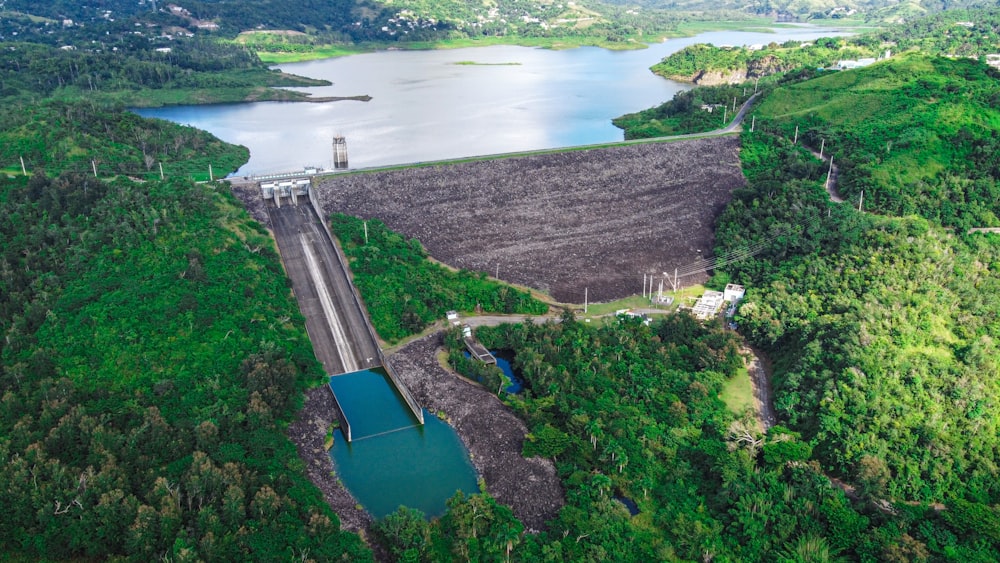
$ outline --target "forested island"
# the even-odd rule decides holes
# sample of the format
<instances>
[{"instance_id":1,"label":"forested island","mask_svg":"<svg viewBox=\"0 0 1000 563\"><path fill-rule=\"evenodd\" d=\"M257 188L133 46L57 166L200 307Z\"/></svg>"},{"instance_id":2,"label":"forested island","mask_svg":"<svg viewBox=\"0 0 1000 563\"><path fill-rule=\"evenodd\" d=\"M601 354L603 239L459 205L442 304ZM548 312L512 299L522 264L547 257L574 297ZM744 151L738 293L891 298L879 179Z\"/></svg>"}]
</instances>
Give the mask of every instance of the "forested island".
<instances>
[{"instance_id":1,"label":"forested island","mask_svg":"<svg viewBox=\"0 0 1000 563\"><path fill-rule=\"evenodd\" d=\"M719 116L704 108L728 103L737 89L760 88L739 153L747 185L737 190L715 225L716 257L740 257L713 272L711 288L739 282L749 289L735 317L738 331L680 313L645 322L622 316L590 324L569 309L543 325L512 324L476 330L487 347L512 351L526 390L501 399L528 427L522 455L552 459L565 493L565 506L541 529L529 529L489 493L456 496L439 519L402 508L361 535L343 530L286 434L308 389L325 383L269 232L248 216L220 178L246 160L248 152L195 129L137 117L126 106L294 97L272 87L315 83L267 70L257 49L285 52L476 40L630 44L710 19L696 2L687 11L663 10L655 3L498 4L495 14L457 3L321 1L313 4L197 2L107 2L105 7L7 0L0 7L0 415L0 550L23 560L342 560L991 561L1000 559L999 450L1000 235L969 230L1000 225L1000 73L985 63L998 34L997 9L950 11L913 20L918 3L872 5L863 15L880 26L905 16L907 23L850 39L741 51L698 46L665 61L656 72L687 77L708 70L741 74L741 83L690 90L665 105L618 119L630 139L715 129ZM474 298L460 308L542 314L549 306L522 290L432 264L420 244L372 222L372 242L361 248L357 221L342 217L340 235L382 339L397 342L422 331L457 293ZM733 409L721 398L746 372L746 342L771 358L779 425L763 429L752 410ZM834 20L848 12L806 3L725 4L725 16ZM494 390L501 375L463 360L457 332L447 332L440 343L453 368ZM888 49L890 58L852 71L819 71L839 59L876 56ZM429 284L421 301L397 293L414 276ZM835 165L837 198L826 184Z\"/></svg>"}]
</instances>

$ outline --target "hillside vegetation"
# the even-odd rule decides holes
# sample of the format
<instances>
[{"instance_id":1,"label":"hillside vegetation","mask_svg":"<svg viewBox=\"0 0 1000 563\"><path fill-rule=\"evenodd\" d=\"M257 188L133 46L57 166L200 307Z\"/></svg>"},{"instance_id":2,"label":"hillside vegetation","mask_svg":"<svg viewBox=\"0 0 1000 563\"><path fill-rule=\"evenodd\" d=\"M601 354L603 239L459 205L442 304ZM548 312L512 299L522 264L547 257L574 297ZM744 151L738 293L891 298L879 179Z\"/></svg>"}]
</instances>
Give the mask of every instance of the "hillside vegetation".
<instances>
[{"instance_id":1,"label":"hillside vegetation","mask_svg":"<svg viewBox=\"0 0 1000 563\"><path fill-rule=\"evenodd\" d=\"M0 167L9 173L21 174L21 158L29 172L58 175L64 172L94 173L103 178L124 175L136 178L160 179L160 165L166 178L187 177L207 181L211 165L216 177L221 177L238 168L249 158L249 152L245 147L228 144L203 131L159 120L145 119L119 106L104 106L86 101L69 102L48 101L37 104L11 103L0 109Z\"/></svg>"},{"instance_id":2,"label":"hillside vegetation","mask_svg":"<svg viewBox=\"0 0 1000 563\"><path fill-rule=\"evenodd\" d=\"M832 67L842 60L882 56L887 50L894 53L917 50L924 54L980 58L990 53L996 53L1000 44L1000 7L971 10L951 10L931 16L914 19L904 24L847 38L827 38L807 43L792 41L779 45L771 43L758 50L753 50L743 47L727 47L698 44L687 47L667 57L652 67L654 73L672 79L702 84L733 83L802 68Z\"/></svg>"},{"instance_id":3,"label":"hillside vegetation","mask_svg":"<svg viewBox=\"0 0 1000 563\"><path fill-rule=\"evenodd\" d=\"M0 551L41 559L106 558L201 560L288 560L306 553L321 560L371 557L356 535L340 533L338 520L306 478L294 448L282 431L300 402L302 388L324 381L273 246L266 233L221 189L184 182L108 183L75 174L50 179L39 173L29 179L0 179L0 407L0 499L7 508L0 515Z\"/></svg>"},{"instance_id":4,"label":"hillside vegetation","mask_svg":"<svg viewBox=\"0 0 1000 563\"><path fill-rule=\"evenodd\" d=\"M790 136L798 125L800 140L818 150L822 138L829 154L833 154L842 174L837 188L842 194L857 201L864 190L865 207L897 215L917 214L945 225L964 228L1000 225L1000 135L1000 73L969 59L953 60L909 54L853 72L835 73L777 88L755 110L758 127Z\"/></svg>"},{"instance_id":5,"label":"hillside vegetation","mask_svg":"<svg viewBox=\"0 0 1000 563\"><path fill-rule=\"evenodd\" d=\"M508 510L484 496L452 501L446 515L428 524L417 512L403 508L376 524L376 536L398 560L649 561L861 561L992 560L997 557L996 510L981 504L955 500L944 513L902 503L883 511L868 502L852 503L842 490L833 485L813 457L813 443L785 426L761 433L750 413L732 414L718 397L731 378L744 377L738 336L715 323L703 324L682 312L645 325L637 319L620 318L601 326L586 324L565 314L559 323L512 325L478 329L477 335L488 347L517 350L514 363L526 383L522 394L505 396L506 403L527 422L530 432L523 444L523 455L553 457L566 491L566 505L543 533L527 536ZM456 336L445 339L454 357L463 347ZM631 515L625 503L633 503L636 513Z\"/></svg>"},{"instance_id":6,"label":"hillside vegetation","mask_svg":"<svg viewBox=\"0 0 1000 563\"><path fill-rule=\"evenodd\" d=\"M762 103L760 113L770 119L753 134L745 134L742 157L749 185L739 192L719 222L720 254L764 241L765 251L732 267L729 273L752 288L740 312L740 328L775 358L776 407L784 419L817 443L817 455L826 467L856 482L869 494L902 500L943 501L966 499L995 504L1000 500L995 471L1000 389L995 304L1000 298L1000 247L994 237L944 230L943 224L968 225L978 220L997 226L997 113L987 101L998 91L997 75L974 62L912 55L864 69L779 87ZM821 185L827 168L804 150L790 145L790 129L800 123L800 139L813 144L822 137L840 165L840 182L850 202L857 188L865 188L865 208L881 214L858 213L851 203L832 205ZM769 234L791 228L802 234L769 240ZM880 151L890 141L891 152Z\"/></svg>"},{"instance_id":7,"label":"hillside vegetation","mask_svg":"<svg viewBox=\"0 0 1000 563\"><path fill-rule=\"evenodd\" d=\"M354 282L365 301L365 306L374 327L382 339L393 342L420 332L434 322L444 319L447 311L454 310L466 312L541 314L548 312L548 305L534 298L527 292L487 278L484 273L465 270L454 271L430 261L425 250L416 239L408 239L387 229L381 221L361 219L335 213L331 218L331 227L334 235L339 239L352 271Z\"/></svg>"}]
</instances>

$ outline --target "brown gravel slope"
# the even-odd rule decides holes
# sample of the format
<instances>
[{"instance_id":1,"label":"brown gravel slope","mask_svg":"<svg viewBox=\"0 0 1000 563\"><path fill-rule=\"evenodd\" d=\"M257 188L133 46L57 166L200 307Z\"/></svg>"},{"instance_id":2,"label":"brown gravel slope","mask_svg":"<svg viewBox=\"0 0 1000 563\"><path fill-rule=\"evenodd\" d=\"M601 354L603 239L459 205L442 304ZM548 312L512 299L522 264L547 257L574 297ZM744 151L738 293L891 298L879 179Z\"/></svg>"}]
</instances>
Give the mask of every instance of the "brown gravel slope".
<instances>
[{"instance_id":1,"label":"brown gravel slope","mask_svg":"<svg viewBox=\"0 0 1000 563\"><path fill-rule=\"evenodd\" d=\"M714 222L735 189L745 184L739 165L737 136L666 143L642 144L369 173L347 174L324 179L317 193L326 213L339 212L366 218L379 218L395 231L419 239L433 257L451 266L494 273L498 263L500 278L546 291L559 301L582 303L586 287L591 301L606 301L642 292L643 273L660 273L693 263L711 252ZM688 285L706 278L694 276L683 280Z\"/></svg>"},{"instance_id":2,"label":"brown gravel slope","mask_svg":"<svg viewBox=\"0 0 1000 563\"><path fill-rule=\"evenodd\" d=\"M307 475L311 482L321 490L326 501L340 519L342 528L353 532L368 531L373 521L371 517L366 511L357 509L357 502L338 480L334 473L333 462L324 445L327 430L333 422L340 417L331 389L326 385L306 390L304 405L288 429L288 436L296 446L299 456L305 463Z\"/></svg>"},{"instance_id":3,"label":"brown gravel slope","mask_svg":"<svg viewBox=\"0 0 1000 563\"><path fill-rule=\"evenodd\" d=\"M529 530L541 530L546 520L554 518L564 503L563 492L552 460L535 457L527 459L520 454L527 427L494 396L480 386L463 379L442 368L437 359L437 351L442 343L440 332L412 342L389 357L388 361L420 404L432 413L443 411L470 452L474 466L485 482L489 493L501 503L507 505Z\"/></svg>"}]
</instances>

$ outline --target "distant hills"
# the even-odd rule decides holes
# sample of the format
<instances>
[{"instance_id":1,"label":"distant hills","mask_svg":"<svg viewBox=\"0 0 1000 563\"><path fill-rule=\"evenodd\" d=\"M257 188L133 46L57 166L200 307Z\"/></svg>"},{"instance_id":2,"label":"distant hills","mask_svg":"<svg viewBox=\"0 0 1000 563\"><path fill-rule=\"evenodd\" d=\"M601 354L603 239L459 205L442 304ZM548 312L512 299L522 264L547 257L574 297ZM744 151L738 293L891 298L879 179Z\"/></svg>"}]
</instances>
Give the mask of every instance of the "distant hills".
<instances>
[{"instance_id":1,"label":"distant hills","mask_svg":"<svg viewBox=\"0 0 1000 563\"><path fill-rule=\"evenodd\" d=\"M70 32L100 40L95 31L160 29L165 33L212 33L232 37L243 31L276 29L294 31L338 41L396 41L437 40L461 37L517 36L528 37L569 36L596 36L619 42L627 37L666 31L685 21L729 19L763 16L789 21L808 21L850 18L882 22L900 22L942 10L992 4L966 0L944 3L933 0L894 2L887 0L753 0L749 2L694 0L665 1L661 0L605 0L474 3L456 0L307 0L284 2L277 0L103 0L81 3L64 0L5 0L0 3L0 40L23 39L27 34L43 40L63 37Z\"/></svg>"},{"instance_id":2,"label":"distant hills","mask_svg":"<svg viewBox=\"0 0 1000 563\"><path fill-rule=\"evenodd\" d=\"M671 55L652 67L653 72L668 78L707 85L739 82L800 68L834 67L839 61L879 57L885 54L914 50L933 55L982 58L988 54L1000 52L1000 7L978 10L950 10L901 25L848 38L827 38L812 42L789 41L780 45L774 43L747 48L698 44L687 47Z\"/></svg>"}]
</instances>

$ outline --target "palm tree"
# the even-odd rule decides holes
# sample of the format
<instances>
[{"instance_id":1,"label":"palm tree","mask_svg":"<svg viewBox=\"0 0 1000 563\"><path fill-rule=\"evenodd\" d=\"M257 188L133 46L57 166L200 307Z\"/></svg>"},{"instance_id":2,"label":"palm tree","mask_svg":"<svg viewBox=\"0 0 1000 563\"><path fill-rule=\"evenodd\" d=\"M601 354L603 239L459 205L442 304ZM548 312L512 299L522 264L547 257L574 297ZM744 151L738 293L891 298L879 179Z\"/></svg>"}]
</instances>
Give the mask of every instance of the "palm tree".
<instances>
[{"instance_id":1,"label":"palm tree","mask_svg":"<svg viewBox=\"0 0 1000 563\"><path fill-rule=\"evenodd\" d=\"M785 549L779 553L779 560L785 563L840 563L846 561L841 557L837 556L835 551L830 548L826 538L811 533L800 537L795 541L794 545L786 544Z\"/></svg>"}]
</instances>

